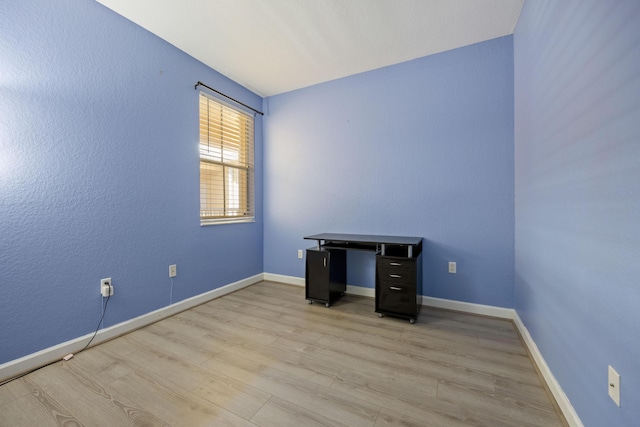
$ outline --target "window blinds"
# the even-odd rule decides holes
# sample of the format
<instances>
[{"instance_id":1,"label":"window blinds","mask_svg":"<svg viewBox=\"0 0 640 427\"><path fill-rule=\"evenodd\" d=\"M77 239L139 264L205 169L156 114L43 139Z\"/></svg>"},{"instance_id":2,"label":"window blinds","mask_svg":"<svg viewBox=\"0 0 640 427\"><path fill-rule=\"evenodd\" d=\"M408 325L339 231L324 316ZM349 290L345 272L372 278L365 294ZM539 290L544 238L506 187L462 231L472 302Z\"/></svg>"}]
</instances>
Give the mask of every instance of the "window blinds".
<instances>
[{"instance_id":1,"label":"window blinds","mask_svg":"<svg viewBox=\"0 0 640 427\"><path fill-rule=\"evenodd\" d=\"M253 116L229 107L201 92L199 108L200 144L200 214L201 224L208 224L233 221L250 221L254 219L253 187L254 175L254 120Z\"/></svg>"}]
</instances>

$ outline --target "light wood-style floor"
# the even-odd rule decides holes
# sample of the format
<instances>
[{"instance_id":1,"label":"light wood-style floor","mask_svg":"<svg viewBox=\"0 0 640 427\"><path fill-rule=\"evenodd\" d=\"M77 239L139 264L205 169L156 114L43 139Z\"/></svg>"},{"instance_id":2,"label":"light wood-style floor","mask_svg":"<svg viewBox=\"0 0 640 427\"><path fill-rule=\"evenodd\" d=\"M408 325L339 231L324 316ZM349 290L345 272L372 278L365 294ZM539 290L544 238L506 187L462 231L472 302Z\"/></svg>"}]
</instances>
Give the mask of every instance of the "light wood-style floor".
<instances>
[{"instance_id":1,"label":"light wood-style floor","mask_svg":"<svg viewBox=\"0 0 640 427\"><path fill-rule=\"evenodd\" d=\"M446 426L562 426L566 424L549 397L511 321L425 308L415 324L389 317L377 318L372 299L347 295L330 308L304 301L304 288L270 282L262 282L81 352L69 362L59 362L0 387L0 426L157 426Z\"/></svg>"}]
</instances>

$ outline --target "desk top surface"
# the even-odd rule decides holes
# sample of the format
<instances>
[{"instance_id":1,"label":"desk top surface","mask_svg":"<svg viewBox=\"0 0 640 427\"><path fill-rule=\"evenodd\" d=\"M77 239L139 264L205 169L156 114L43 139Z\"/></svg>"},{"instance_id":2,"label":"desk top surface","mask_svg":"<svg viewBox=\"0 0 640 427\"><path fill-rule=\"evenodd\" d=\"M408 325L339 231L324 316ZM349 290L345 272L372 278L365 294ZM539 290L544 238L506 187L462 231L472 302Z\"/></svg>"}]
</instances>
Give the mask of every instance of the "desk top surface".
<instances>
[{"instance_id":1,"label":"desk top surface","mask_svg":"<svg viewBox=\"0 0 640 427\"><path fill-rule=\"evenodd\" d=\"M418 245L422 242L422 237L396 236L372 235L349 234L339 233L322 233L304 237L304 239L313 240L317 240L360 243L375 243L384 244L407 245Z\"/></svg>"}]
</instances>

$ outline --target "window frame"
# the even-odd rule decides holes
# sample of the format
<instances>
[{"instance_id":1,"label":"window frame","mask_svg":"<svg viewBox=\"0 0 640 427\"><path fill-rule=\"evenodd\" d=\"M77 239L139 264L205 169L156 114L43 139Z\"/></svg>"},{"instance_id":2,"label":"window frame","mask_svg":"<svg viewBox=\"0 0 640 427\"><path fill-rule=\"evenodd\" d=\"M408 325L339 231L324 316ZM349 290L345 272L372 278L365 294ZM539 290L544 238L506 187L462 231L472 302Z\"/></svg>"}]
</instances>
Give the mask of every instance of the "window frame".
<instances>
[{"instance_id":1,"label":"window frame","mask_svg":"<svg viewBox=\"0 0 640 427\"><path fill-rule=\"evenodd\" d=\"M255 114L221 99L205 91L199 91L198 100L198 126L199 141L198 148L199 154L200 226L255 222ZM251 123L247 132L247 125L234 126L230 125L227 130L231 129L242 135L235 139L227 140L232 148L225 147L223 135L227 134L225 130L224 119L212 121L212 114L208 111L204 113L206 117L204 126L208 129L208 134L203 136L203 98L207 100L205 104L209 107L213 104L217 111L230 117L236 115ZM206 186L203 175L203 165L211 171L220 168L217 173L223 174L222 178L216 178ZM236 175L247 175L234 184L230 171L238 171ZM202 215L207 211L223 210L222 215ZM235 191L238 197L231 199L227 197L227 192L230 188ZM219 129L219 138L210 135L212 126ZM206 192L214 192L222 190L222 196L207 196ZM218 203L222 205L214 208L205 206L207 202L212 203ZM234 202L240 203L236 208L228 205ZM242 212L233 214L233 210ZM210 148L219 145L219 148Z\"/></svg>"}]
</instances>

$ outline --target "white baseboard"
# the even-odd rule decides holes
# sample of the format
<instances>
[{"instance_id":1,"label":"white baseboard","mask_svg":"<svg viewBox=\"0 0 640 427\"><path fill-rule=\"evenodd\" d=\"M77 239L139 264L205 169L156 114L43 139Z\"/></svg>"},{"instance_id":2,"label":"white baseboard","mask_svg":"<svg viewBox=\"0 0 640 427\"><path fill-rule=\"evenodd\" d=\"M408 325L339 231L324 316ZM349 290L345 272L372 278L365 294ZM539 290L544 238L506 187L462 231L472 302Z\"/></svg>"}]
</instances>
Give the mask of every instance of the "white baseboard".
<instances>
[{"instance_id":1,"label":"white baseboard","mask_svg":"<svg viewBox=\"0 0 640 427\"><path fill-rule=\"evenodd\" d=\"M439 298L426 296L423 296L423 300L422 305L432 307L464 312L467 313L507 319L513 319L515 313L514 309L479 304L459 301Z\"/></svg>"},{"instance_id":2,"label":"white baseboard","mask_svg":"<svg viewBox=\"0 0 640 427\"><path fill-rule=\"evenodd\" d=\"M305 279L303 278L292 276L282 275L270 273L263 273L264 281L273 281L281 283L299 286L305 286Z\"/></svg>"},{"instance_id":3,"label":"white baseboard","mask_svg":"<svg viewBox=\"0 0 640 427\"><path fill-rule=\"evenodd\" d=\"M269 281L273 281L281 283L305 287L305 279L299 277L275 274L271 273L264 273L264 280ZM373 288L369 288L358 286L347 285L346 294L356 295L370 297L375 297L375 291Z\"/></svg>"},{"instance_id":4,"label":"white baseboard","mask_svg":"<svg viewBox=\"0 0 640 427\"><path fill-rule=\"evenodd\" d=\"M346 292L348 294L356 295L361 296L373 298L375 298L375 290L374 288L370 288L358 286L347 285Z\"/></svg>"},{"instance_id":5,"label":"white baseboard","mask_svg":"<svg viewBox=\"0 0 640 427\"><path fill-rule=\"evenodd\" d=\"M99 330L91 344L93 346L153 323L191 308L235 291L259 282L263 280L264 273L255 275L170 305L107 328ZM57 360L61 360L65 355L76 352L82 349L92 337L94 332L20 358L5 363L0 365L0 382L37 368Z\"/></svg>"},{"instance_id":6,"label":"white baseboard","mask_svg":"<svg viewBox=\"0 0 640 427\"><path fill-rule=\"evenodd\" d=\"M568 398L555 378L526 327L515 310L513 320L515 325L522 337L534 361L567 421L571 427L583 427L583 424Z\"/></svg>"},{"instance_id":7,"label":"white baseboard","mask_svg":"<svg viewBox=\"0 0 640 427\"><path fill-rule=\"evenodd\" d=\"M269 273L264 273L264 280L272 281L298 286L305 286L305 279L303 278L292 276L281 275ZM358 295L368 297L375 297L375 290L371 288L366 288L364 287L347 285L346 294Z\"/></svg>"}]
</instances>

